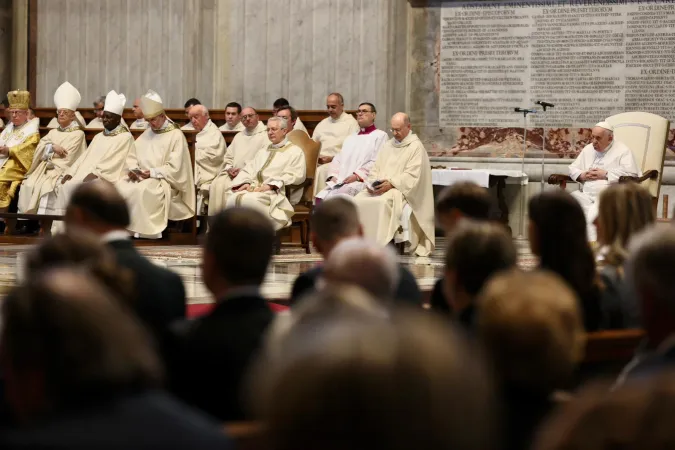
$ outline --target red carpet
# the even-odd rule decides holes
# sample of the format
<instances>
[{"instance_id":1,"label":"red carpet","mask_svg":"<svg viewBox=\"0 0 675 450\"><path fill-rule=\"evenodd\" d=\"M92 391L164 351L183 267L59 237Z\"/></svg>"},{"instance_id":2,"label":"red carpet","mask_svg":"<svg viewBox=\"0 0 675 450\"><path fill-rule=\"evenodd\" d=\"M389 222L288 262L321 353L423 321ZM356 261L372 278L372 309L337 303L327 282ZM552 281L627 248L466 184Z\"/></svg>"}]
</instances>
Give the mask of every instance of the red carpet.
<instances>
[{"instance_id":1,"label":"red carpet","mask_svg":"<svg viewBox=\"0 0 675 450\"><path fill-rule=\"evenodd\" d=\"M208 313L215 307L215 303L211 303L207 304L191 304L187 306L186 314L188 318L194 318L199 317ZM276 313L284 311L287 311L290 307L270 302L268 304L271 310Z\"/></svg>"}]
</instances>

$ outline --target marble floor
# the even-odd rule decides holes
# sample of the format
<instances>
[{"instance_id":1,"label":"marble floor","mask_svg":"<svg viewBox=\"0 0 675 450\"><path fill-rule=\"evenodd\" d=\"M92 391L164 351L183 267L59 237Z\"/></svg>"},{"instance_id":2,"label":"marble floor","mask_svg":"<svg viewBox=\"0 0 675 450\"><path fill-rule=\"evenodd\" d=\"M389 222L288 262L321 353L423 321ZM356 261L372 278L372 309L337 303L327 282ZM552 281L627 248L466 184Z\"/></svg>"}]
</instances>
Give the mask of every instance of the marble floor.
<instances>
[{"instance_id":1,"label":"marble floor","mask_svg":"<svg viewBox=\"0 0 675 450\"><path fill-rule=\"evenodd\" d=\"M138 249L154 262L178 273L184 281L189 305L206 305L214 302L201 280L199 264L201 252L198 246L143 246ZM306 255L302 249L283 249L282 254L274 257L262 288L263 295L270 300L283 302L288 299L294 281L297 276L322 261L321 256L317 253ZM441 237L437 243L437 249L428 257L399 256L400 261L414 274L422 291L430 291L442 272L445 240ZM0 250L0 292L4 292L17 282L17 276L23 255L32 248L28 245L1 245ZM524 268L532 267L536 262L530 251L526 240L515 239L519 255L519 265Z\"/></svg>"}]
</instances>

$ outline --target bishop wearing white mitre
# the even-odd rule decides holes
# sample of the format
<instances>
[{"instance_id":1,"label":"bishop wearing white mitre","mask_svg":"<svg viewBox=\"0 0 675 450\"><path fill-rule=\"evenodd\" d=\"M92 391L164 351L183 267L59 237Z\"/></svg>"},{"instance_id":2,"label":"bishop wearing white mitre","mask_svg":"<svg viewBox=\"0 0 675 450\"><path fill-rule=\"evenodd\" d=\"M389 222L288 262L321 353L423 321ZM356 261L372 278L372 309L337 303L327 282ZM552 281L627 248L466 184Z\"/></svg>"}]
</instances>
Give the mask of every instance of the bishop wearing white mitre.
<instances>
[{"instance_id":1,"label":"bishop wearing white mitre","mask_svg":"<svg viewBox=\"0 0 675 450\"><path fill-rule=\"evenodd\" d=\"M289 126L285 119L278 117L271 117L267 123L268 136L271 142L267 148L258 152L252 161L249 161L232 182L232 189L226 201L226 207L243 206L251 207L260 211L271 219L276 230L283 228L290 225L294 210L290 200L285 196L285 188L303 182L306 176L306 166L305 155L301 148L291 143L286 137Z\"/></svg>"},{"instance_id":2,"label":"bishop wearing white mitre","mask_svg":"<svg viewBox=\"0 0 675 450\"><path fill-rule=\"evenodd\" d=\"M164 111L162 99L156 92L149 90L141 99L141 110L151 126L135 141L135 149L129 154L126 165L128 170L127 176L118 182L116 186L129 205L131 220L129 228L136 237L153 238L160 238L169 220L182 220L192 217L195 212L195 189L193 171L187 142L183 133L175 123L168 119Z\"/></svg>"},{"instance_id":3,"label":"bishop wearing white mitre","mask_svg":"<svg viewBox=\"0 0 675 450\"><path fill-rule=\"evenodd\" d=\"M366 184L366 189L355 197L365 236L385 245L393 240L397 243L404 243L408 250L419 256L428 256L435 246L434 206L431 169L426 150L417 135L411 132L410 119L405 113L397 113L392 117L391 126L394 137L385 143L379 152Z\"/></svg>"},{"instance_id":4,"label":"bishop wearing white mitre","mask_svg":"<svg viewBox=\"0 0 675 450\"><path fill-rule=\"evenodd\" d=\"M224 208L233 180L247 163L253 159L258 152L266 148L270 143L267 132L267 127L261 122L255 108L247 107L242 110L241 120L245 128L235 136L227 148L221 172L211 184L209 195L209 215L214 215Z\"/></svg>"},{"instance_id":5,"label":"bishop wearing white mitre","mask_svg":"<svg viewBox=\"0 0 675 450\"><path fill-rule=\"evenodd\" d=\"M126 158L134 148L134 139L128 129L121 122L123 110L126 102L125 95L111 90L105 98L102 119L104 130L95 136L87 149L66 172L51 194L57 196L54 205L54 214L65 214L65 210L75 189L80 183L92 181L100 178L111 183L117 183L124 174ZM47 207L47 214L51 213Z\"/></svg>"},{"instance_id":6,"label":"bishop wearing white mitre","mask_svg":"<svg viewBox=\"0 0 675 450\"><path fill-rule=\"evenodd\" d=\"M574 180L580 182L580 189L571 193L582 206L587 220L587 236L590 241L595 241L597 237L597 232L593 223L598 215L598 200L600 192L612 183L616 183L621 176L640 176L641 172L638 167L631 151L626 145L619 141L614 140L612 125L604 121L597 124L592 131L592 142L584 147L576 159L569 167L569 176Z\"/></svg>"},{"instance_id":7,"label":"bishop wearing white mitre","mask_svg":"<svg viewBox=\"0 0 675 450\"><path fill-rule=\"evenodd\" d=\"M19 213L42 214L53 212L55 196L51 194L54 190L58 181L65 173L85 152L87 148L83 126L76 118L76 112L81 100L81 96L78 90L68 82L64 82L54 93L54 103L57 110L58 127L49 131L47 135L41 139L33 156L33 161L19 192L18 209Z\"/></svg>"}]
</instances>

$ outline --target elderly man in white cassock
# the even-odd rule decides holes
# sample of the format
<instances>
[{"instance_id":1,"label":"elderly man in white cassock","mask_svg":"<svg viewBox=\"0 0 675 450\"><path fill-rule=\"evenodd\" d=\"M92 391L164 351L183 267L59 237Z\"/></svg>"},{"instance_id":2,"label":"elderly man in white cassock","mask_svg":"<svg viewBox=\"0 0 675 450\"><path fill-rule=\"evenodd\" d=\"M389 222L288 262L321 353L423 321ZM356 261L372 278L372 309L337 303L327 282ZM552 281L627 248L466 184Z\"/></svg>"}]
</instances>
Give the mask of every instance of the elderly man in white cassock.
<instances>
[{"instance_id":1,"label":"elderly man in white cassock","mask_svg":"<svg viewBox=\"0 0 675 450\"><path fill-rule=\"evenodd\" d=\"M34 154L33 161L19 192L18 209L19 213L44 214L49 210L53 212L55 196L51 194L54 190L58 181L78 158L85 153L87 147L82 123L78 123L75 113L81 101L81 96L78 90L68 82L64 82L54 93L54 103L57 110L58 128L52 130L44 137L40 141Z\"/></svg>"},{"instance_id":2,"label":"elderly man in white cassock","mask_svg":"<svg viewBox=\"0 0 675 450\"><path fill-rule=\"evenodd\" d=\"M435 246L434 208L431 169L427 153L418 136L411 131L410 119L406 113L396 113L391 120L391 129L394 137L385 143L379 152L366 183L366 189L355 197L365 236L375 240L382 245L386 245L393 240L397 243L404 243L407 250L419 256L428 256Z\"/></svg>"},{"instance_id":3,"label":"elderly man in white cassock","mask_svg":"<svg viewBox=\"0 0 675 450\"><path fill-rule=\"evenodd\" d=\"M57 115L57 116L51 119L46 128L51 129L55 129L60 127L60 124L58 114ZM79 111L75 111L74 114L76 119L79 124L81 124L82 128L85 128L86 121L85 120Z\"/></svg>"},{"instance_id":4,"label":"elderly man in white cassock","mask_svg":"<svg viewBox=\"0 0 675 450\"><path fill-rule=\"evenodd\" d=\"M141 110L151 126L135 141L135 151L130 152L127 162L128 175L115 185L129 204L131 220L129 229L136 237L147 238L161 238L161 233L166 227L169 220L177 221L192 217L195 212L195 199L194 178L188 146L184 135L177 125L166 117L161 97L150 89L141 99Z\"/></svg>"},{"instance_id":5,"label":"elderly man in white cassock","mask_svg":"<svg viewBox=\"0 0 675 450\"><path fill-rule=\"evenodd\" d=\"M95 136L87 149L65 173L62 179L56 185L54 191L49 195L56 197L53 202L49 198L45 214L56 214L63 215L74 190L80 183L103 179L111 183L117 183L125 173L125 163L129 154L134 148L134 139L130 132L121 122L123 110L126 102L126 96L113 90L107 94L104 103L104 108L102 119L104 130ZM50 209L53 203L53 211Z\"/></svg>"},{"instance_id":6,"label":"elderly man in white cassock","mask_svg":"<svg viewBox=\"0 0 675 450\"><path fill-rule=\"evenodd\" d=\"M640 176L641 172L638 167L631 151L626 145L619 141L614 140L612 125L606 122L600 122L592 130L592 142L584 147L576 159L569 167L569 177L580 183L580 189L572 193L584 210L586 216L588 237L589 241L595 241L597 237L596 229L593 223L598 215L598 200L600 192L612 183L616 183L621 176Z\"/></svg>"},{"instance_id":7,"label":"elderly man in white cassock","mask_svg":"<svg viewBox=\"0 0 675 450\"><path fill-rule=\"evenodd\" d=\"M133 105L132 109L134 116L136 120L131 124L131 130L144 130L148 128L149 124L145 119L143 115L142 111L140 107L140 97L135 99Z\"/></svg>"},{"instance_id":8,"label":"elderly man in white cassock","mask_svg":"<svg viewBox=\"0 0 675 450\"><path fill-rule=\"evenodd\" d=\"M328 159L332 162L320 166L317 170L317 186L322 185L323 189L317 193L316 198L324 200L336 195L345 195L354 196L363 190L365 181L368 177L381 147L388 139L387 133L376 128L374 124L376 113L375 106L369 103L363 103L359 106L357 127L361 127L357 132L348 136L342 145L342 149Z\"/></svg>"},{"instance_id":9,"label":"elderly man in white cassock","mask_svg":"<svg viewBox=\"0 0 675 450\"><path fill-rule=\"evenodd\" d=\"M197 210L201 215L203 201L208 198L211 183L216 177L223 167L223 161L227 146L222 134L216 125L210 120L208 109L202 105L196 105L189 108L188 116L194 128L199 133L196 135L195 152L195 156L194 179L197 190Z\"/></svg>"},{"instance_id":10,"label":"elderly man in white cassock","mask_svg":"<svg viewBox=\"0 0 675 450\"><path fill-rule=\"evenodd\" d=\"M315 178L315 192L318 193L326 186L326 180L331 177L328 176L329 166L335 156L340 152L347 137L356 133L360 130L359 124L352 115L344 112L344 101L343 96L339 93L332 93L327 96L326 106L329 116L321 121L316 127L313 132L312 139L321 144L317 170Z\"/></svg>"},{"instance_id":11,"label":"elderly man in white cassock","mask_svg":"<svg viewBox=\"0 0 675 450\"><path fill-rule=\"evenodd\" d=\"M289 131L289 125L285 119L278 117L271 117L267 123L267 131L271 144L265 149L257 153L254 159L248 162L232 182L232 188L226 203L226 207L243 206L254 208L260 211L271 219L276 230L289 226L295 209L285 194L285 188L303 182L306 176L306 165L304 153L300 148L289 141L286 136Z\"/></svg>"},{"instance_id":12,"label":"elderly man in white cassock","mask_svg":"<svg viewBox=\"0 0 675 450\"><path fill-rule=\"evenodd\" d=\"M253 159L258 152L266 148L270 143L265 125L261 122L255 108L247 107L242 110L241 119L245 129L237 134L227 148L221 172L211 184L209 195L209 215L213 215L225 208L227 196L232 186L232 181L246 164Z\"/></svg>"}]
</instances>

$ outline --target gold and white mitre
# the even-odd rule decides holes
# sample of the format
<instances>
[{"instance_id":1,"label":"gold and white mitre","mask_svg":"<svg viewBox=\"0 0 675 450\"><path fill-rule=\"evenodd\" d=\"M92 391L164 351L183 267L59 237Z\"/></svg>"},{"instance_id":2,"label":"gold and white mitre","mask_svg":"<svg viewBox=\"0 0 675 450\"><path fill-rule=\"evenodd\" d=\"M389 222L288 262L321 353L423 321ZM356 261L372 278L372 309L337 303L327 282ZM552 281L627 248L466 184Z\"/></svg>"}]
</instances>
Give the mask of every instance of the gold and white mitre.
<instances>
[{"instance_id":1,"label":"gold and white mitre","mask_svg":"<svg viewBox=\"0 0 675 450\"><path fill-rule=\"evenodd\" d=\"M8 108L11 109L28 110L30 107L30 92L23 90L16 90L10 91L7 95L9 104Z\"/></svg>"},{"instance_id":2,"label":"gold and white mitre","mask_svg":"<svg viewBox=\"0 0 675 450\"><path fill-rule=\"evenodd\" d=\"M148 90L146 94L141 97L140 102L140 107L146 120L150 120L158 116L164 112L163 103L161 97L156 92L152 90Z\"/></svg>"}]
</instances>

